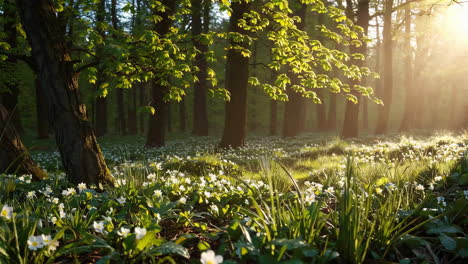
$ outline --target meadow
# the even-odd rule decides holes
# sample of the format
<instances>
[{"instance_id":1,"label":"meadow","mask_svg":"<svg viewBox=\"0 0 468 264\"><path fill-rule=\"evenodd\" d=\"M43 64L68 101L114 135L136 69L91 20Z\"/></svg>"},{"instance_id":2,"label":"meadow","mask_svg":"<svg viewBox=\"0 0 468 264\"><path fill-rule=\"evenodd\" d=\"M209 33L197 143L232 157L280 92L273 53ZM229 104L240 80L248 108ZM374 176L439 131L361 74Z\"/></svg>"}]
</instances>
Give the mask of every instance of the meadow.
<instances>
[{"instance_id":1,"label":"meadow","mask_svg":"<svg viewBox=\"0 0 468 264\"><path fill-rule=\"evenodd\" d=\"M32 151L33 158L50 174L49 179L35 183L28 174L22 176L2 175L0 191L0 263L201 263L315 263L464 263L468 255L468 134L458 136L444 135L425 137L364 138L352 141L308 135L286 140L275 137L249 139L245 148L216 150L216 138L205 137L170 141L166 147L155 149L143 148L142 139L134 137L118 142L112 139L102 143L103 152L116 180L115 185L102 191L96 186L68 185L61 170L59 153L47 150Z\"/></svg>"}]
</instances>

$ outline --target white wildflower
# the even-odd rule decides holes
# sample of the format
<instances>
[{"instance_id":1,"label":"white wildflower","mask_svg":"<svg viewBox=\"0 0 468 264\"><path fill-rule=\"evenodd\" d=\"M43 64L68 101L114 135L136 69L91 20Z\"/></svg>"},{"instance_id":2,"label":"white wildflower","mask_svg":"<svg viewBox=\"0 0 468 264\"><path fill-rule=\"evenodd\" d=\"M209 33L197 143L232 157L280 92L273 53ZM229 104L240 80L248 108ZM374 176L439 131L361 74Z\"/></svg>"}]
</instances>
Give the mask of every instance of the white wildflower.
<instances>
[{"instance_id":1,"label":"white wildflower","mask_svg":"<svg viewBox=\"0 0 468 264\"><path fill-rule=\"evenodd\" d=\"M145 236L147 232L146 228L135 227L135 231L134 229L136 235L136 239L141 239Z\"/></svg>"},{"instance_id":2,"label":"white wildflower","mask_svg":"<svg viewBox=\"0 0 468 264\"><path fill-rule=\"evenodd\" d=\"M220 255L215 255L215 252L212 250L207 250L209 251L202 252L200 261L201 261L202 264L218 264L223 262L223 257Z\"/></svg>"},{"instance_id":3,"label":"white wildflower","mask_svg":"<svg viewBox=\"0 0 468 264\"><path fill-rule=\"evenodd\" d=\"M5 218L7 219L11 219L13 214L13 208L5 204L2 208L0 215Z\"/></svg>"}]
</instances>

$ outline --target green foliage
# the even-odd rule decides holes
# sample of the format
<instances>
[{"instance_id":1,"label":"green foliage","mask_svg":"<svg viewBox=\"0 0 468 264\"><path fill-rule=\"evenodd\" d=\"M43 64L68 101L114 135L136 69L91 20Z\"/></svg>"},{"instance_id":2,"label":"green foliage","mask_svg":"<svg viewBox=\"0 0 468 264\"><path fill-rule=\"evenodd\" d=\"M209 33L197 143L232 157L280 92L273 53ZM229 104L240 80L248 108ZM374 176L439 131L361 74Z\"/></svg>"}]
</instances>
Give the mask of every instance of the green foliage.
<instances>
[{"instance_id":1,"label":"green foliage","mask_svg":"<svg viewBox=\"0 0 468 264\"><path fill-rule=\"evenodd\" d=\"M192 262L197 260L200 252L211 249L224 256L225 261L266 263L279 262L303 262L328 263L333 261L359 263L370 261L402 262L406 261L419 262L429 258L439 262L445 259L464 260L467 248L467 193L461 175L466 174L468 163L459 157L466 149L466 138L439 137L422 141L408 138L389 140L376 144L374 139L351 142L318 138L314 136L286 140L276 139L250 140L245 148L228 150L213 155L215 140L209 138L177 141L163 149L142 149L138 144L128 145L105 142L103 149L108 161L113 163L112 172L116 179L116 185L103 193L96 192L93 186L68 186L62 172L53 173L58 154L42 152L34 157L50 171L52 178L41 182L30 182L30 177L2 176L0 188L0 207L6 205L14 210L11 218L0 215L0 261L5 262L24 262L89 261L134 263L167 261L180 262ZM48 244L36 250L28 248L28 238L47 234L58 243L56 250ZM421 178L418 173L433 165L442 168ZM137 227L146 229L146 234L137 231Z\"/></svg>"}]
</instances>

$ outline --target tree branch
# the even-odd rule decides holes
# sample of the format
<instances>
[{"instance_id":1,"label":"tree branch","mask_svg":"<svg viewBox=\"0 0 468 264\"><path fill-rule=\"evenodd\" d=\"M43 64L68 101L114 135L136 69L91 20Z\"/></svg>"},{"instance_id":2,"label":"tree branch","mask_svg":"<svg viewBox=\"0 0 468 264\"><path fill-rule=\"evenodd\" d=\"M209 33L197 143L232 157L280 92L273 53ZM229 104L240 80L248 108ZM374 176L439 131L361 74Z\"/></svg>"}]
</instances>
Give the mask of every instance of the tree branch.
<instances>
[{"instance_id":1,"label":"tree branch","mask_svg":"<svg viewBox=\"0 0 468 264\"><path fill-rule=\"evenodd\" d=\"M74 71L77 73L79 73L84 70L90 67L97 66L100 62L101 61L98 60L94 61L90 63L83 65Z\"/></svg>"},{"instance_id":2,"label":"tree branch","mask_svg":"<svg viewBox=\"0 0 468 264\"><path fill-rule=\"evenodd\" d=\"M7 56L8 58L20 60L24 62L34 71L36 70L36 66L34 62L32 57L30 56L18 54L14 54L3 51L0 51L0 54L3 55Z\"/></svg>"}]
</instances>

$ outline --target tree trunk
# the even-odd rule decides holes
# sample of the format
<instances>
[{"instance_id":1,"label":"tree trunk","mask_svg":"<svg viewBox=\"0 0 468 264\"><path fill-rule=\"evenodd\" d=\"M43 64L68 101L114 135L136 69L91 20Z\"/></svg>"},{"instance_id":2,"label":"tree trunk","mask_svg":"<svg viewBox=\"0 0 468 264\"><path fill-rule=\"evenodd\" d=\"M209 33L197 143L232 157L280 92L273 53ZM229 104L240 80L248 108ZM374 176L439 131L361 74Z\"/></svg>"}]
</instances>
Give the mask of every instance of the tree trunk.
<instances>
[{"instance_id":1,"label":"tree trunk","mask_svg":"<svg viewBox=\"0 0 468 264\"><path fill-rule=\"evenodd\" d=\"M359 107L361 99L360 95L357 91L353 89L353 86L359 84L360 82L354 79L351 83L352 90L352 94L358 98L358 103L354 103L350 101L346 102L345 118L344 121L342 135L343 138L353 138L359 136ZM369 0L358 0L357 21L357 25L362 27L367 35L369 24ZM367 45L363 43L360 47L351 46L350 49L351 53L355 53L366 54ZM353 60L353 63L357 66L361 67L363 65L363 61L359 60Z\"/></svg>"},{"instance_id":2,"label":"tree trunk","mask_svg":"<svg viewBox=\"0 0 468 264\"><path fill-rule=\"evenodd\" d=\"M99 137L104 136L108 131L108 115L107 98L100 95L98 95L95 100L95 123L96 135ZM101 23L104 23L105 19L105 0L100 0L98 3L98 9L96 15L96 21L98 25L97 27L97 31L103 39L106 37L103 29ZM97 67L97 73L96 90L99 91L100 87L105 81L105 75L104 71L103 66L99 65ZM98 46L96 50L97 56L100 57L102 56L102 47Z\"/></svg>"},{"instance_id":3,"label":"tree trunk","mask_svg":"<svg viewBox=\"0 0 468 264\"><path fill-rule=\"evenodd\" d=\"M167 115L167 104L164 100L164 96L168 91L169 87L165 85L159 80L152 80L151 95L151 106L155 109L155 113L149 117L149 121L146 147L160 147L165 145L165 131L167 123L166 121ZM155 31L161 36L165 36L169 31L172 22L171 17L175 10L176 6L176 1L166 0L162 3L168 8L163 12L157 10L153 10L153 15L161 17L160 21L154 25Z\"/></svg>"},{"instance_id":4,"label":"tree trunk","mask_svg":"<svg viewBox=\"0 0 468 264\"><path fill-rule=\"evenodd\" d=\"M200 70L194 74L198 80L198 81L194 83L193 127L192 134L200 136L208 136L208 126L207 103L206 95L208 83L207 80L207 69L208 65L205 56L206 52L208 52L208 47L200 42L198 38L202 32L202 0L194 0L192 3L192 43L199 52L196 56L195 60L195 64ZM205 17L204 26L209 28L209 15ZM209 0L204 2L210 2Z\"/></svg>"},{"instance_id":5,"label":"tree trunk","mask_svg":"<svg viewBox=\"0 0 468 264\"><path fill-rule=\"evenodd\" d=\"M185 98L186 97L182 98L181 102L179 102L179 121L180 131L182 132L186 132L186 118L187 120L186 113L186 107Z\"/></svg>"},{"instance_id":6,"label":"tree trunk","mask_svg":"<svg viewBox=\"0 0 468 264\"><path fill-rule=\"evenodd\" d=\"M167 122L166 120L167 116L167 103L163 101L164 93L168 88L155 81L153 81L151 91L151 106L155 109L155 113L150 116L149 121L149 128L147 138L146 147L160 147L165 145L165 134Z\"/></svg>"},{"instance_id":7,"label":"tree trunk","mask_svg":"<svg viewBox=\"0 0 468 264\"><path fill-rule=\"evenodd\" d=\"M400 127L400 132L405 132L409 130L413 124L415 110L413 106L414 106L415 94L414 95L413 78L412 56L411 35L411 11L409 3L405 9L405 32L406 34L405 39L406 49L407 55L406 53L405 68L405 96L404 115Z\"/></svg>"},{"instance_id":8,"label":"tree trunk","mask_svg":"<svg viewBox=\"0 0 468 264\"><path fill-rule=\"evenodd\" d=\"M27 150L23 144L17 132L11 122L10 118L11 116L4 106L0 104L0 173L11 174L31 174L34 180L41 180L47 177L47 174L41 169L37 165L31 158Z\"/></svg>"},{"instance_id":9,"label":"tree trunk","mask_svg":"<svg viewBox=\"0 0 468 264\"><path fill-rule=\"evenodd\" d=\"M38 139L45 139L49 137L49 132L50 128L49 123L49 116L48 112L49 106L48 99L44 92L41 88L40 80L37 78L35 80L36 101L37 123L37 129Z\"/></svg>"},{"instance_id":10,"label":"tree trunk","mask_svg":"<svg viewBox=\"0 0 468 264\"><path fill-rule=\"evenodd\" d=\"M148 83L145 83L139 87L139 103L140 107L142 107L147 106L146 99L146 88L148 85ZM139 126L140 134L144 134L145 132L145 121L146 113L141 112L139 115Z\"/></svg>"},{"instance_id":11,"label":"tree trunk","mask_svg":"<svg viewBox=\"0 0 468 264\"><path fill-rule=\"evenodd\" d=\"M247 92L249 72L249 58L243 56L240 52L230 48L227 53L225 86L231 95L231 99L225 105L225 118L222 139L219 145L221 148L234 147L240 147L245 144L247 108ZM239 22L243 17L243 14L249 11L251 6L251 2L243 2L233 2L231 6L232 10L228 32L237 32L241 34L247 34L246 31L238 26ZM232 47L237 45L247 49L249 44L245 42L238 43L231 39L230 44Z\"/></svg>"},{"instance_id":12,"label":"tree trunk","mask_svg":"<svg viewBox=\"0 0 468 264\"><path fill-rule=\"evenodd\" d=\"M277 133L277 107L277 101L275 100L270 100L270 130L269 128L270 135L276 135Z\"/></svg>"},{"instance_id":13,"label":"tree trunk","mask_svg":"<svg viewBox=\"0 0 468 264\"><path fill-rule=\"evenodd\" d=\"M393 81L392 42L392 14L393 0L386 0L385 4L384 19L384 33L383 31L384 38L383 42L384 54L384 93L383 98L384 106L380 107L379 112L379 116L378 123L376 129L376 134L383 134L387 133L389 120L393 94Z\"/></svg>"},{"instance_id":14,"label":"tree trunk","mask_svg":"<svg viewBox=\"0 0 468 264\"><path fill-rule=\"evenodd\" d=\"M117 103L116 107L117 119L118 124L117 125L118 134L123 135L127 135L125 111L124 96L124 90L122 89L117 88L116 91ZM111 18L112 26L114 30L118 30L118 26L117 7L117 0L111 0Z\"/></svg>"},{"instance_id":15,"label":"tree trunk","mask_svg":"<svg viewBox=\"0 0 468 264\"><path fill-rule=\"evenodd\" d=\"M172 104L170 102L166 102L166 121L167 131L168 133L172 133L172 106L171 108Z\"/></svg>"},{"instance_id":16,"label":"tree trunk","mask_svg":"<svg viewBox=\"0 0 468 264\"><path fill-rule=\"evenodd\" d=\"M128 109L128 131L130 135L136 135L138 130L137 127L137 97L137 87L143 84L139 83L137 84L139 85L132 87L132 88L129 92L130 97L129 95L128 97L130 102Z\"/></svg>"},{"instance_id":17,"label":"tree trunk","mask_svg":"<svg viewBox=\"0 0 468 264\"><path fill-rule=\"evenodd\" d=\"M252 94L250 102L248 109L248 113L249 121L248 119L249 126L249 130L252 131L256 131L258 126L257 113L258 110L257 105L258 87L254 86L251 87L252 91ZM258 41L254 41L252 56L253 56L252 61L253 65L252 66L251 76L254 77L258 77L257 70L258 47Z\"/></svg>"},{"instance_id":18,"label":"tree trunk","mask_svg":"<svg viewBox=\"0 0 468 264\"><path fill-rule=\"evenodd\" d=\"M337 95L334 93L330 93L329 96L329 106L328 111L327 128L329 131L333 131L336 129L337 125Z\"/></svg>"},{"instance_id":19,"label":"tree trunk","mask_svg":"<svg viewBox=\"0 0 468 264\"><path fill-rule=\"evenodd\" d=\"M305 127L306 117L306 99L300 94L288 87L287 92L288 100L285 104L284 114L283 121L283 137L289 137L296 136L304 131ZM306 14L306 10L307 6L305 4L301 4L299 9L295 11L294 15L299 17L301 20L296 27L300 30L304 30L305 26ZM296 75L291 70L288 72L288 76L291 81L291 86L299 84L299 81Z\"/></svg>"},{"instance_id":20,"label":"tree trunk","mask_svg":"<svg viewBox=\"0 0 468 264\"><path fill-rule=\"evenodd\" d=\"M0 94L0 104L3 104L11 117L9 118L18 133L23 134L24 130L21 123L20 114L18 107L19 86L19 82L16 69L17 65L17 59L13 57L8 57L4 63L1 64L6 67L0 70L7 72L10 75L6 84L7 91ZM6 35L5 42L8 43L11 48L17 48L17 17L14 5L11 1L4 1L3 6L3 15L4 21L3 31Z\"/></svg>"},{"instance_id":21,"label":"tree trunk","mask_svg":"<svg viewBox=\"0 0 468 264\"><path fill-rule=\"evenodd\" d=\"M55 133L56 142L60 152L64 168L68 178L71 182L76 184L82 182L89 184L96 184L112 182L112 177L105 163L104 158L95 137L93 128L87 118L85 106L81 101L78 86L78 75L73 69L73 63L70 55L67 50L64 35L60 33L59 23L52 3L48 0L38 0L34 1L24 0L16 0L17 6L23 26L32 50L32 56L37 67L39 79L45 95L50 99L49 104L51 118Z\"/></svg>"}]
</instances>

